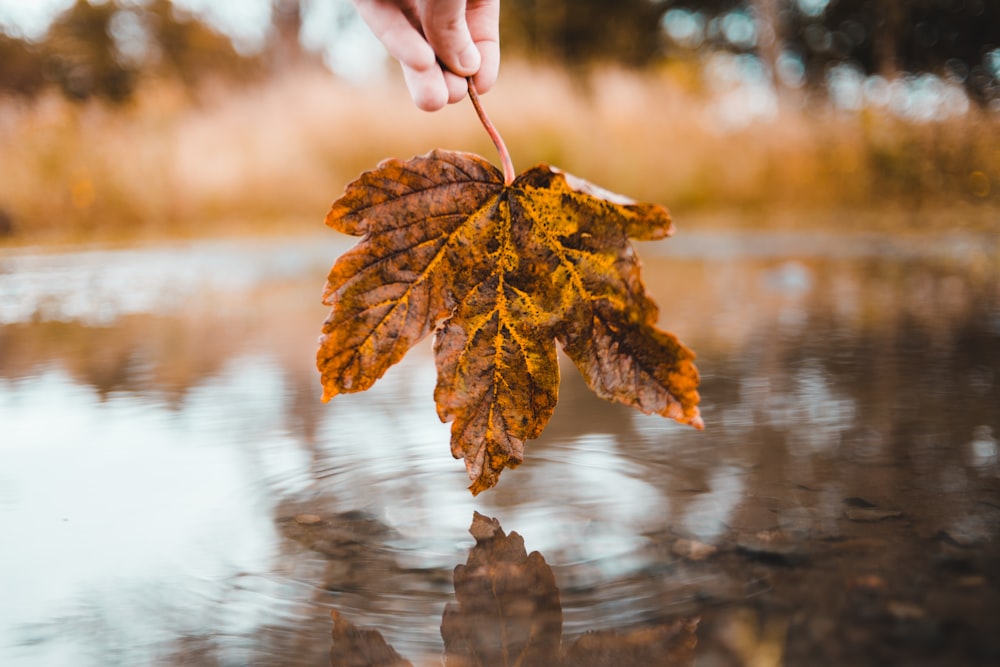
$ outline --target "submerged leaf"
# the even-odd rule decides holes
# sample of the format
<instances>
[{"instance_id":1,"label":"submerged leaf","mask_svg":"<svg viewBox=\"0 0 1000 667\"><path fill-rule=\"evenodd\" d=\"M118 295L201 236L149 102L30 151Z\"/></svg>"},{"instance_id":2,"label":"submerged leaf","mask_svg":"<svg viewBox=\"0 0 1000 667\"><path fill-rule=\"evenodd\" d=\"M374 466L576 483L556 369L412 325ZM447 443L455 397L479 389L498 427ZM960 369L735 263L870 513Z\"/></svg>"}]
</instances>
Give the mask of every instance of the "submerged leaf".
<instances>
[{"instance_id":1,"label":"submerged leaf","mask_svg":"<svg viewBox=\"0 0 1000 667\"><path fill-rule=\"evenodd\" d=\"M658 205L633 202L542 164L530 169L506 185L501 173L480 156L446 151L437 151L406 161L388 160L350 184L326 218L330 227L364 238L332 266L323 299L332 309L324 325L317 359L326 400L340 393L366 390L421 339L436 331L435 352L438 374L435 398L442 421L452 421L452 454L465 460L474 494L495 485L502 469L522 462L524 442L541 434L557 402L559 372L555 344L557 339L594 391L602 397L701 428L693 352L655 325L658 314L639 277L639 261L628 239L661 239L673 231L669 213Z\"/></svg>"}]
</instances>

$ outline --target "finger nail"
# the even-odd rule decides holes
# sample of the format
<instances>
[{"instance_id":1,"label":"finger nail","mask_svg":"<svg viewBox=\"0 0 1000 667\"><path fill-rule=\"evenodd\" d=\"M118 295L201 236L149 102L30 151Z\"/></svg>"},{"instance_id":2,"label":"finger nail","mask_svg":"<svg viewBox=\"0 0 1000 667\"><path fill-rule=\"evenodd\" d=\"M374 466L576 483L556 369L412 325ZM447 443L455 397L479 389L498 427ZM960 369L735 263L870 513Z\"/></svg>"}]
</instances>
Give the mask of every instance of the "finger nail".
<instances>
[{"instance_id":1,"label":"finger nail","mask_svg":"<svg viewBox=\"0 0 1000 667\"><path fill-rule=\"evenodd\" d=\"M478 71L481 63L481 57L478 50L471 42L466 49L461 52L458 59L458 63L463 70L472 73Z\"/></svg>"}]
</instances>

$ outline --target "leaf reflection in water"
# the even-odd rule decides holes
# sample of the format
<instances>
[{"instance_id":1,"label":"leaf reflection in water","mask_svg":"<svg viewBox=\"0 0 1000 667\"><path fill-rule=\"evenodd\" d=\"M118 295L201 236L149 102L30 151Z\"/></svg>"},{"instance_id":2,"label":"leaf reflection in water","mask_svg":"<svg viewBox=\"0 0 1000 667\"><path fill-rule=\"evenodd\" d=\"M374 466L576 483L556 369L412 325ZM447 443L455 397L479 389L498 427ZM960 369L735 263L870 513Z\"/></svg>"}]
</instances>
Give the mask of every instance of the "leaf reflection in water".
<instances>
[{"instance_id":1,"label":"leaf reflection in water","mask_svg":"<svg viewBox=\"0 0 1000 667\"><path fill-rule=\"evenodd\" d=\"M333 647L331 651L331 666L336 667L412 667L412 663L402 658L385 640L377 630L359 628L348 621L334 609L331 613L333 621Z\"/></svg>"},{"instance_id":2,"label":"leaf reflection in water","mask_svg":"<svg viewBox=\"0 0 1000 667\"><path fill-rule=\"evenodd\" d=\"M562 646L562 605L552 569L538 551L527 554L522 536L515 532L506 535L498 520L475 512L470 530L476 541L465 564L456 566L454 576L456 601L446 605L441 626L447 667L504 667L511 665L526 667L635 667L645 666L680 667L693 665L699 618L680 618L668 623L622 633L614 631L589 631L567 647ZM413 665L397 654L376 629L357 628L334 609L331 613L333 619L331 667L408 667Z\"/></svg>"}]
</instances>

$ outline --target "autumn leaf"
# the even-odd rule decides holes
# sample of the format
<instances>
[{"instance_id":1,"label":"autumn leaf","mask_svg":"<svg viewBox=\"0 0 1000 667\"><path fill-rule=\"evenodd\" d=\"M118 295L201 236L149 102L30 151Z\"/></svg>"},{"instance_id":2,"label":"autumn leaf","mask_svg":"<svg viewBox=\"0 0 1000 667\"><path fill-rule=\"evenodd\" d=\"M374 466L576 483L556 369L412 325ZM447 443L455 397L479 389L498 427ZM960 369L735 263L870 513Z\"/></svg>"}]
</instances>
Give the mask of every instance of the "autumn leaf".
<instances>
[{"instance_id":1,"label":"autumn leaf","mask_svg":"<svg viewBox=\"0 0 1000 667\"><path fill-rule=\"evenodd\" d=\"M465 461L474 495L495 485L502 470L523 462L525 441L539 436L552 414L558 398L559 371L556 340L599 396L702 429L694 354L672 335L656 328L658 310L646 292L639 275L640 263L629 240L663 239L673 231L666 209L618 196L543 164L514 177L505 160L505 175L479 155L437 150L409 160L388 159L350 184L326 216L327 226L362 239L333 265L322 299L332 309L324 325L317 358L326 401L339 393L365 391L419 341L434 332L438 382L434 394L440 419L452 422L451 453Z\"/></svg>"}]
</instances>

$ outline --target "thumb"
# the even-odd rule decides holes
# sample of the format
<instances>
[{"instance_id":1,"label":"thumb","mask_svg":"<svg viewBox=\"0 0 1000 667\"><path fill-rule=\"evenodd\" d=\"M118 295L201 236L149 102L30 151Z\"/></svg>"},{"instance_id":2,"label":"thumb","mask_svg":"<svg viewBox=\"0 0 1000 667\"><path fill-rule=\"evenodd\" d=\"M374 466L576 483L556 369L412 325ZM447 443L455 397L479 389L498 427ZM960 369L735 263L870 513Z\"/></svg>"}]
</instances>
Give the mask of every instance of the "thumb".
<instances>
[{"instance_id":1,"label":"thumb","mask_svg":"<svg viewBox=\"0 0 1000 667\"><path fill-rule=\"evenodd\" d=\"M481 64L481 56L472 39L466 20L466 0L425 0L420 6L420 19L425 37L435 52L438 58L447 69L460 76L470 76L477 73Z\"/></svg>"}]
</instances>

